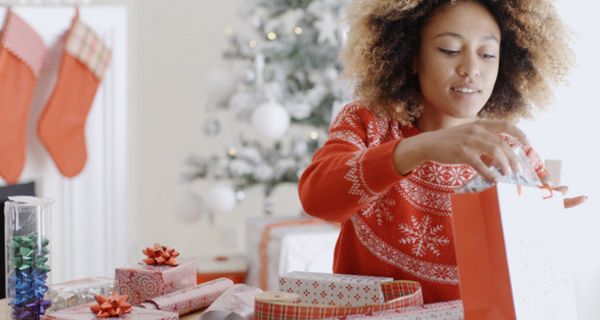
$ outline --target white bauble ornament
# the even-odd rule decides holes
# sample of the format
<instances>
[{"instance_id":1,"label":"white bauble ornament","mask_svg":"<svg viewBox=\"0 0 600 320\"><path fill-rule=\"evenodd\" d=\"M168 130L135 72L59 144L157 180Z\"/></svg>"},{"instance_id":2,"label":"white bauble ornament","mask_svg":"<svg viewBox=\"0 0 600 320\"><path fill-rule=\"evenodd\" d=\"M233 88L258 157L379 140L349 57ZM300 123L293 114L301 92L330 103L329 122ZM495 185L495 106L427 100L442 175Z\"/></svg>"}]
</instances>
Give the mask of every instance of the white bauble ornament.
<instances>
[{"instance_id":1,"label":"white bauble ornament","mask_svg":"<svg viewBox=\"0 0 600 320\"><path fill-rule=\"evenodd\" d=\"M188 191L183 197L180 202L176 211L178 218L182 221L188 223L192 223L198 220L202 215L207 214L209 210L206 205L205 201L198 195L190 191Z\"/></svg>"},{"instance_id":2,"label":"white bauble ornament","mask_svg":"<svg viewBox=\"0 0 600 320\"><path fill-rule=\"evenodd\" d=\"M217 69L210 72L206 77L206 87L209 88L207 92L211 92L211 95L219 99L226 97L232 94L236 88L233 84L237 82L238 75L228 70Z\"/></svg>"},{"instance_id":3,"label":"white bauble ornament","mask_svg":"<svg viewBox=\"0 0 600 320\"><path fill-rule=\"evenodd\" d=\"M207 204L210 208L216 212L221 213L228 213L234 210L236 206L237 202L235 193L234 189L229 186L221 184L218 184L211 188L208 194L207 200Z\"/></svg>"},{"instance_id":4,"label":"white bauble ornament","mask_svg":"<svg viewBox=\"0 0 600 320\"><path fill-rule=\"evenodd\" d=\"M276 140L282 137L286 132L290 124L290 115L287 110L280 105L273 101L269 101L256 108L252 115L252 125L259 134L270 140Z\"/></svg>"}]
</instances>

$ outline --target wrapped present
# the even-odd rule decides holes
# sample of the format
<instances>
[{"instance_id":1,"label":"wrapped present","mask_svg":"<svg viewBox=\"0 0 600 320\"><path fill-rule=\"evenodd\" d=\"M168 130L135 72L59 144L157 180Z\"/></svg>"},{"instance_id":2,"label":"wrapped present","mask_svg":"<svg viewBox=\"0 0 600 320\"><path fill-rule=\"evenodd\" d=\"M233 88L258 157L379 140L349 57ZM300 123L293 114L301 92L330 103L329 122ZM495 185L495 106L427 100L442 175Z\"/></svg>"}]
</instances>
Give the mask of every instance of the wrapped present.
<instances>
[{"instance_id":1,"label":"wrapped present","mask_svg":"<svg viewBox=\"0 0 600 320\"><path fill-rule=\"evenodd\" d=\"M257 218L249 219L247 223L247 232L248 272L246 280L247 284L258 287L264 290L277 290L279 276L297 270L315 272L332 272L334 247L339 234L339 225L328 223L318 219L306 217L269 217L267 218Z\"/></svg>"},{"instance_id":2,"label":"wrapped present","mask_svg":"<svg viewBox=\"0 0 600 320\"><path fill-rule=\"evenodd\" d=\"M96 314L89 309L94 304L92 303L85 304L53 312L49 312L41 318L44 320L97 320ZM178 320L179 318L178 314L170 312L136 307L132 307L132 311L117 318L106 318L109 319L124 319L147 320Z\"/></svg>"},{"instance_id":3,"label":"wrapped present","mask_svg":"<svg viewBox=\"0 0 600 320\"><path fill-rule=\"evenodd\" d=\"M421 306L412 307L376 312L369 315L354 315L346 317L346 320L373 320L377 319L382 320L464 320L464 313L462 303L460 300L454 300L452 301L428 304ZM339 318L330 318L330 320L336 320Z\"/></svg>"},{"instance_id":4,"label":"wrapped present","mask_svg":"<svg viewBox=\"0 0 600 320\"><path fill-rule=\"evenodd\" d=\"M227 256L203 257L196 257L197 265L197 283L201 283L220 278L229 278L235 283L244 283L248 269L248 262L246 257L242 255L231 255Z\"/></svg>"},{"instance_id":5,"label":"wrapped present","mask_svg":"<svg viewBox=\"0 0 600 320\"><path fill-rule=\"evenodd\" d=\"M95 295L108 295L113 291L114 285L114 280L106 277L90 277L62 283L51 285L47 294L47 298L52 301L52 304L48 311L56 311L94 301Z\"/></svg>"},{"instance_id":6,"label":"wrapped present","mask_svg":"<svg viewBox=\"0 0 600 320\"><path fill-rule=\"evenodd\" d=\"M275 319L298 320L326 319L334 317L340 319L344 319L349 316L354 315L367 315L385 311L405 309L411 307L421 306L423 303L422 291L419 283L412 281L393 281L381 283L381 286L385 299L384 303L371 304L360 306L330 305L308 304L300 302L300 295L295 293L279 292L269 292L256 294L254 320L271 320Z\"/></svg>"},{"instance_id":7,"label":"wrapped present","mask_svg":"<svg viewBox=\"0 0 600 320\"><path fill-rule=\"evenodd\" d=\"M385 277L363 276L353 275L301 272L295 271L280 277L279 284L279 291L300 294L301 303L325 305L348 306L363 306L373 304L379 304L385 301L383 292L381 285L386 282L390 282L394 280L393 278Z\"/></svg>"},{"instance_id":8,"label":"wrapped present","mask_svg":"<svg viewBox=\"0 0 600 320\"><path fill-rule=\"evenodd\" d=\"M194 286L196 283L196 270L197 268L195 260L182 258L176 259L179 254L175 251L164 246L157 245L147 248L143 251L148 257L144 261L128 267L115 269L115 291L122 295L128 295L132 304L138 304L146 300L168 293L178 290Z\"/></svg>"},{"instance_id":9,"label":"wrapped present","mask_svg":"<svg viewBox=\"0 0 600 320\"><path fill-rule=\"evenodd\" d=\"M160 296L148 300L140 305L141 307L178 313L181 316L201 309L208 306L212 303L224 292L233 285L232 279L220 278L191 287L179 290Z\"/></svg>"},{"instance_id":10,"label":"wrapped present","mask_svg":"<svg viewBox=\"0 0 600 320\"><path fill-rule=\"evenodd\" d=\"M114 293L109 296L98 295L95 297L96 303L89 303L70 308L64 309L59 311L47 313L42 319L45 320L93 320L107 318L146 320L179 320L178 314L170 312L134 307L127 301L128 295L118 295Z\"/></svg>"}]
</instances>

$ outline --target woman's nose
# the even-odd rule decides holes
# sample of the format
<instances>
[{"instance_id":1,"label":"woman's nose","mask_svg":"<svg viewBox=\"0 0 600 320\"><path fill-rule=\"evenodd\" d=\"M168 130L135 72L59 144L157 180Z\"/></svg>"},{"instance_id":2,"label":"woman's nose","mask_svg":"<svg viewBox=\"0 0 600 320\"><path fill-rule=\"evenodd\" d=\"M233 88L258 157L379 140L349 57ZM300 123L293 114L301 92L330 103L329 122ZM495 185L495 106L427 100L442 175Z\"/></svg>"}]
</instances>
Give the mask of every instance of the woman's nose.
<instances>
[{"instance_id":1,"label":"woman's nose","mask_svg":"<svg viewBox=\"0 0 600 320\"><path fill-rule=\"evenodd\" d=\"M480 76L481 72L480 71L480 67L477 61L477 55L473 56L472 54L468 54L462 59L461 59L460 63L457 69L457 73L462 77L467 77L472 80Z\"/></svg>"}]
</instances>

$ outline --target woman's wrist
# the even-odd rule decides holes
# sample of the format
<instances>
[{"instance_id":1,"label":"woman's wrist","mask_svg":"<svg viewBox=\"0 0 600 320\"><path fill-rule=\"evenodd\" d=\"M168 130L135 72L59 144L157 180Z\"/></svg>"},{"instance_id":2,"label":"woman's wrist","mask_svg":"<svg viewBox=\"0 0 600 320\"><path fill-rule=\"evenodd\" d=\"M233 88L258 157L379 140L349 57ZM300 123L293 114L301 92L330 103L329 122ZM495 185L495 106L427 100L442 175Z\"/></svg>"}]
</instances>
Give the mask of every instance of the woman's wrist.
<instances>
[{"instance_id":1,"label":"woman's wrist","mask_svg":"<svg viewBox=\"0 0 600 320\"><path fill-rule=\"evenodd\" d=\"M393 157L394 169L401 175L407 175L416 167L426 160L427 160L427 148L422 138L424 137L425 133L411 137L402 139L395 147Z\"/></svg>"}]
</instances>

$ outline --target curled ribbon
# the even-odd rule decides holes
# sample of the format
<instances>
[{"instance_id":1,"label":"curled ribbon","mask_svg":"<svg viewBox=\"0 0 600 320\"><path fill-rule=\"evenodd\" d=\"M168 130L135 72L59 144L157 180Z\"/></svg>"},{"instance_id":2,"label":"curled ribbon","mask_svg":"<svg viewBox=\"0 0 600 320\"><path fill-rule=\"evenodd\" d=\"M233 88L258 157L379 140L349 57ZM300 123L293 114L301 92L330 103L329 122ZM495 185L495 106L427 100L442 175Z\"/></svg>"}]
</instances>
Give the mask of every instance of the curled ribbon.
<instances>
[{"instance_id":1,"label":"curled ribbon","mask_svg":"<svg viewBox=\"0 0 600 320\"><path fill-rule=\"evenodd\" d=\"M117 295L116 293L112 293L111 295L107 297L102 295L95 296L97 303L92 305L89 309L99 318L118 317L124 314L130 312L132 308L131 304L127 303L128 295Z\"/></svg>"},{"instance_id":2,"label":"curled ribbon","mask_svg":"<svg viewBox=\"0 0 600 320\"><path fill-rule=\"evenodd\" d=\"M152 247L148 247L143 250L143 253L148 257L143 260L146 264L151 265L164 265L177 266L176 256L179 256L179 252L174 249L155 243Z\"/></svg>"}]
</instances>

